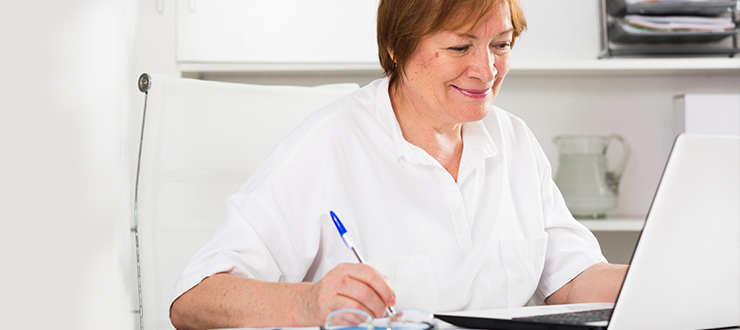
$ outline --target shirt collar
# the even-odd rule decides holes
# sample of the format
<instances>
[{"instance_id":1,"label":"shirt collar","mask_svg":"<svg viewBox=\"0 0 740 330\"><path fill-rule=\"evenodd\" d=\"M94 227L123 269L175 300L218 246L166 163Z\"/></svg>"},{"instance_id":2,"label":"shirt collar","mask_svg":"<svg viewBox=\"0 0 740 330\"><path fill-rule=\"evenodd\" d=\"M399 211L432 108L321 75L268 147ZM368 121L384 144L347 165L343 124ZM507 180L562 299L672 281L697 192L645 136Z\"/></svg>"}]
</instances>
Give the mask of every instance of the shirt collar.
<instances>
[{"instance_id":1,"label":"shirt collar","mask_svg":"<svg viewBox=\"0 0 740 330\"><path fill-rule=\"evenodd\" d=\"M410 163L429 165L438 163L422 149L413 145L404 139L401 129L392 107L389 94L389 78L385 77L377 83L376 96L375 115L378 121L391 137L395 148L395 153L399 159L403 158ZM461 175L464 167L476 167L481 160L493 156L497 153L497 149L484 124L480 121L465 123L462 130L464 144L460 170Z\"/></svg>"},{"instance_id":2,"label":"shirt collar","mask_svg":"<svg viewBox=\"0 0 740 330\"><path fill-rule=\"evenodd\" d=\"M404 138L391 104L389 93L389 78L385 77L378 82L375 99L376 101L375 109L376 111L375 115L378 121L391 137L395 150L396 155L399 159L404 158L413 163L419 163L418 155L414 155L410 149L410 144Z\"/></svg>"},{"instance_id":3,"label":"shirt collar","mask_svg":"<svg viewBox=\"0 0 740 330\"><path fill-rule=\"evenodd\" d=\"M464 142L462 155L458 172L457 182L460 183L464 181L467 176L487 158L495 156L498 150L486 127L481 120L463 124L462 133Z\"/></svg>"}]
</instances>

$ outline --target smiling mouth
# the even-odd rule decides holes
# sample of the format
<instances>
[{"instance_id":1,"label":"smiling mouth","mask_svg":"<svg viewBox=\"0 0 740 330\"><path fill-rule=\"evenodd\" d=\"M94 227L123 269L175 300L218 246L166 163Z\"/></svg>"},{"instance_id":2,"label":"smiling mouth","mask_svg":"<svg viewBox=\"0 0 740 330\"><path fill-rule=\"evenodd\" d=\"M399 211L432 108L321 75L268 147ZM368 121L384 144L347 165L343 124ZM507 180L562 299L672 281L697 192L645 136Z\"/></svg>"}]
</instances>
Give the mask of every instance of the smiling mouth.
<instances>
[{"instance_id":1,"label":"smiling mouth","mask_svg":"<svg viewBox=\"0 0 740 330\"><path fill-rule=\"evenodd\" d=\"M490 88L486 89L465 89L455 86L456 85L451 85L451 87L465 96L470 98L479 99L484 98L488 96L491 90Z\"/></svg>"}]
</instances>

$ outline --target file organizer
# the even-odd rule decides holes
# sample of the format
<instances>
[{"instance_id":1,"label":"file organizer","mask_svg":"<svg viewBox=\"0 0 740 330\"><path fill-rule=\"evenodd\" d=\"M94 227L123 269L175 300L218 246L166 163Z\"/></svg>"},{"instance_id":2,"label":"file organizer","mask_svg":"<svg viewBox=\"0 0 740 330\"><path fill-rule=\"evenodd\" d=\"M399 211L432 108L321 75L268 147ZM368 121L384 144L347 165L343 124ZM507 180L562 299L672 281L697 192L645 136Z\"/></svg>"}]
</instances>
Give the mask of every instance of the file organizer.
<instances>
[{"instance_id":1,"label":"file organizer","mask_svg":"<svg viewBox=\"0 0 740 330\"><path fill-rule=\"evenodd\" d=\"M653 55L704 55L733 56L740 52L738 44L738 38L740 34L740 15L737 0L681 1L635 2L623 0L600 0L600 25L601 49L599 58L618 56ZM666 32L645 30L635 31L628 26L625 19L625 15L670 16L729 17L736 27L732 29L721 31L687 31L683 30ZM726 41L730 37L730 42Z\"/></svg>"}]
</instances>

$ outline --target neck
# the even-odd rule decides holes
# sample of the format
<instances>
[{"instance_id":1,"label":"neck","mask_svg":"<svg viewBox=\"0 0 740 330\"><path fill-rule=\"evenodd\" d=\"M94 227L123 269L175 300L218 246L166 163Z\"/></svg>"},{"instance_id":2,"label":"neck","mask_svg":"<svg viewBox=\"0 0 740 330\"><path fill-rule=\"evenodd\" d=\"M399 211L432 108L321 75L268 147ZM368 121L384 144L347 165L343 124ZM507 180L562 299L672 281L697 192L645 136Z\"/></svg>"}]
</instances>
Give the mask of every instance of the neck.
<instances>
[{"instance_id":1,"label":"neck","mask_svg":"<svg viewBox=\"0 0 740 330\"><path fill-rule=\"evenodd\" d=\"M399 89L391 87L389 91L392 106L405 140L414 145L424 150L441 164L456 181L463 148L462 131L462 123L450 123L443 120L430 109L419 107L407 97L399 93Z\"/></svg>"}]
</instances>

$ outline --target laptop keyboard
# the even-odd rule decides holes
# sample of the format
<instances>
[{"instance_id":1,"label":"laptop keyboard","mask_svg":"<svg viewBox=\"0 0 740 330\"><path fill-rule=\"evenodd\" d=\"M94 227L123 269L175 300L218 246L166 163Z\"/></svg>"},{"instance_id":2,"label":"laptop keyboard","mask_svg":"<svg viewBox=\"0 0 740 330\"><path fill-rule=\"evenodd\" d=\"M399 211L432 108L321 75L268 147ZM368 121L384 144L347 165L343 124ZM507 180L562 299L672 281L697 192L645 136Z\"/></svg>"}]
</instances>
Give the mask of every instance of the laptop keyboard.
<instances>
[{"instance_id":1,"label":"laptop keyboard","mask_svg":"<svg viewBox=\"0 0 740 330\"><path fill-rule=\"evenodd\" d=\"M540 322L546 323L569 324L582 324L599 321L607 321L610 319L613 309L600 309L598 310L594 310L562 313L533 316L525 317L513 318L513 320Z\"/></svg>"}]
</instances>

